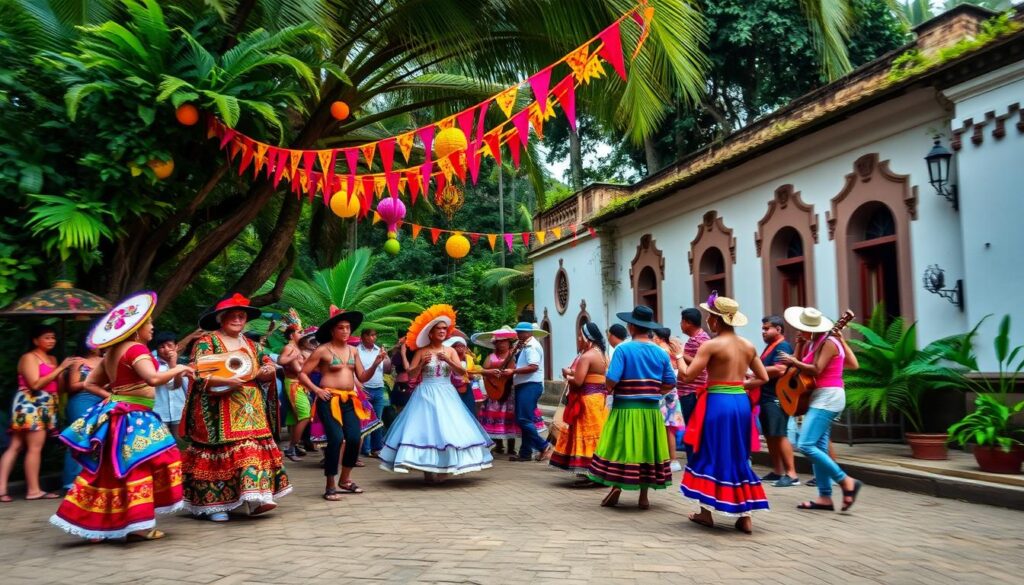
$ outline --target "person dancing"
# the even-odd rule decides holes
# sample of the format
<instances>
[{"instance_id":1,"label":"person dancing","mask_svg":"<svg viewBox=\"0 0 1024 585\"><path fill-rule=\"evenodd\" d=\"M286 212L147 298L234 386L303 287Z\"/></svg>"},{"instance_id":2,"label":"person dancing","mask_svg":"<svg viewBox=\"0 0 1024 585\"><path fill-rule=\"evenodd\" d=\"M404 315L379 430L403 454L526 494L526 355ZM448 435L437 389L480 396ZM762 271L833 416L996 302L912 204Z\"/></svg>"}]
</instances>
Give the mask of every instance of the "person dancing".
<instances>
[{"instance_id":1,"label":"person dancing","mask_svg":"<svg viewBox=\"0 0 1024 585\"><path fill-rule=\"evenodd\" d=\"M790 354L782 354L778 361L799 368L803 373L814 377L815 387L811 395L810 407L803 420L800 430L797 448L812 461L818 498L798 505L800 510L835 510L832 495L832 483L839 485L843 494L841 511L848 511L856 501L863 483L846 474L829 454L831 425L845 409L845 394L843 378L844 367L855 371L859 366L857 358L840 332L829 335L834 324L813 307L789 307L784 313L784 320L799 332L795 353L802 356L801 360Z\"/></svg>"},{"instance_id":2,"label":"person dancing","mask_svg":"<svg viewBox=\"0 0 1024 585\"><path fill-rule=\"evenodd\" d=\"M616 317L627 323L632 340L621 344L617 347L606 374L606 385L613 397L612 408L592 460L588 475L590 479L611 488L600 505L608 507L616 505L623 489L640 491L638 504L641 509L649 509L648 489L666 489L671 483L671 473L664 421L659 408L660 398L676 386L676 374L667 354L651 341L651 331L661 326L653 320L654 316L652 308L640 305L631 312L618 313Z\"/></svg>"},{"instance_id":3,"label":"person dancing","mask_svg":"<svg viewBox=\"0 0 1024 585\"><path fill-rule=\"evenodd\" d=\"M368 398L357 390L355 382L366 382L387 356L382 348L367 369L359 358L357 349L348 343L351 333L363 322L363 314L356 311L341 311L331 306L331 317L317 329L316 338L320 344L307 360L298 376L302 384L316 394L316 410L327 434L327 446L325 450L324 472L326 483L323 499L330 501L339 501L344 493L356 494L363 493L362 489L350 479L358 460L361 438L380 426L379 420L363 431L364 422L377 419ZM314 371L320 372L320 380L315 383L311 376ZM341 463L340 478L336 479Z\"/></svg>"},{"instance_id":4,"label":"person dancing","mask_svg":"<svg viewBox=\"0 0 1024 585\"><path fill-rule=\"evenodd\" d=\"M455 327L456 314L450 305L433 305L415 319L406 336L406 344L415 351L408 372L413 380L422 373L421 382L387 433L380 456L382 470L404 473L414 469L424 472L427 483L437 483L439 474L458 475L491 467L493 460L490 450L493 443L484 429L464 405L451 381L451 373L466 374L454 349L443 346L449 330Z\"/></svg>"},{"instance_id":5,"label":"person dancing","mask_svg":"<svg viewBox=\"0 0 1024 585\"><path fill-rule=\"evenodd\" d=\"M273 391L265 399L259 383L274 380L275 368L262 346L242 335L246 322L261 315L259 308L250 306L250 300L237 293L219 303L199 319L199 326L207 332L195 341L190 363L197 369L197 360L205 356L235 352L245 353L255 370L253 378L209 376L198 380L188 391L183 419L184 432L191 442L184 455L183 468L186 509L195 516L206 516L217 523L229 521L228 512L245 505L250 515L260 515L277 507L275 500L290 493L292 488L272 432L277 426L277 417L266 413L277 413L277 396Z\"/></svg>"},{"instance_id":6,"label":"person dancing","mask_svg":"<svg viewBox=\"0 0 1024 585\"><path fill-rule=\"evenodd\" d=\"M285 376L284 385L284 394L289 408L284 421L288 428L291 445L282 452L290 461L300 461L307 451L301 445L303 435L312 418L309 394L299 381L297 376L302 369L306 358L299 346L304 335L301 320L294 308L285 315L285 327L284 332L288 342L281 351L277 364L284 369Z\"/></svg>"},{"instance_id":7,"label":"person dancing","mask_svg":"<svg viewBox=\"0 0 1024 585\"><path fill-rule=\"evenodd\" d=\"M706 368L709 380L707 388L699 392L697 406L687 425L683 440L692 447L693 456L687 461L680 488L682 495L700 503L700 512L688 515L691 521L712 528L714 523L710 508L726 515L739 516L735 524L736 529L747 534L752 533L751 511L768 510L769 505L760 479L754 472L749 461L752 445L752 405L747 390L756 388L768 381L768 375L753 345L735 334L734 328L748 323L735 300L713 294L700 307L708 312L707 325L715 337L701 345L685 372L686 381L694 381ZM747 378L748 368L754 374Z\"/></svg>"},{"instance_id":8,"label":"person dancing","mask_svg":"<svg viewBox=\"0 0 1024 585\"><path fill-rule=\"evenodd\" d=\"M608 414L606 399L608 392L605 375L607 369L606 346L600 329L594 322L585 322L581 328L577 338L579 354L571 367L564 372L569 385L568 400L563 416L563 423L568 426L558 436L550 462L551 466L571 472L579 476L573 487L584 487L599 485L587 478L593 455L598 445Z\"/></svg>"},{"instance_id":9,"label":"person dancing","mask_svg":"<svg viewBox=\"0 0 1024 585\"><path fill-rule=\"evenodd\" d=\"M158 299L155 293L142 291L125 299L99 320L87 339L88 346L100 349L108 348L100 364L90 372L85 382L86 390L98 394L106 393L105 387L109 384L111 393L106 400L91 407L59 436L82 468L50 523L71 534L92 540L126 538L130 541L157 540L165 535L156 529L156 515L176 512L183 506L181 459L175 440L161 419L152 411L156 387L180 375L192 375L193 369L181 364L160 372L146 345L153 337L151 315Z\"/></svg>"}]
</instances>

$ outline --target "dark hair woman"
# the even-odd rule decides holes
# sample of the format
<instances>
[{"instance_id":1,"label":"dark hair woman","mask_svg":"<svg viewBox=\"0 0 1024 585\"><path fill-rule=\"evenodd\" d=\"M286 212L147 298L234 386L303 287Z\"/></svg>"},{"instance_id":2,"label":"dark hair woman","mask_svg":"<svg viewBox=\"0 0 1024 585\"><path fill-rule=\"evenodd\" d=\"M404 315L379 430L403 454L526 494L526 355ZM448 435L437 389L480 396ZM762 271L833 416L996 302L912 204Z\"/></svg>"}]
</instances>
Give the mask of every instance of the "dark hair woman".
<instances>
[{"instance_id":1,"label":"dark hair woman","mask_svg":"<svg viewBox=\"0 0 1024 585\"><path fill-rule=\"evenodd\" d=\"M24 470L27 486L26 499L31 500L60 498L56 494L45 492L40 488L39 475L42 450L48 433L54 432L57 427L57 399L60 377L65 370L76 367L82 362L80 358L70 357L58 363L52 352L57 343L56 331L50 326L35 326L30 335L31 347L18 361L18 389L13 400L11 424L9 428L12 440L0 460L0 502L12 502L8 492L8 479L19 453L25 451Z\"/></svg>"},{"instance_id":2,"label":"dark hair woman","mask_svg":"<svg viewBox=\"0 0 1024 585\"><path fill-rule=\"evenodd\" d=\"M78 345L76 356L82 359L77 368L69 368L67 382L66 391L68 398L65 410L65 417L68 425L80 418L92 407L110 396L108 389L95 386L87 386L86 381L90 372L101 364L101 350L89 347L83 339ZM65 461L62 476L62 484L66 490L70 490L75 478L82 472L82 467L74 458L70 449L65 453Z\"/></svg>"}]
</instances>

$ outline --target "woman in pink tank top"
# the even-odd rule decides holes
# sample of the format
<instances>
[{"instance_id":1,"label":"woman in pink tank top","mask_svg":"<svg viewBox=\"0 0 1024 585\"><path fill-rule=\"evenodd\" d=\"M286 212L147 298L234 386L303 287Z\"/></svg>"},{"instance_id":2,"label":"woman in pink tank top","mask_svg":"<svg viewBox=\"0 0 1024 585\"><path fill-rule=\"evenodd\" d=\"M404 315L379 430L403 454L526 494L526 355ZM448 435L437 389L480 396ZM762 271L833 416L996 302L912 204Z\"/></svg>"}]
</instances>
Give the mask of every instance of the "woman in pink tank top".
<instances>
[{"instance_id":1,"label":"woman in pink tank top","mask_svg":"<svg viewBox=\"0 0 1024 585\"><path fill-rule=\"evenodd\" d=\"M857 480L847 475L829 455L830 434L831 426L845 408L845 393L843 379L843 368L855 369L859 367L856 356L840 333L828 335L834 324L813 307L791 307L785 311L785 321L799 332L796 353L803 358L798 360L794 355L782 354L780 361L800 369L801 373L814 376L815 388L811 394L810 406L801 426L796 447L812 461L818 494L818 499L801 503L797 507L802 510L836 510L832 498L832 483L839 485L843 493L841 510L846 511L854 504L862 484Z\"/></svg>"},{"instance_id":2,"label":"woman in pink tank top","mask_svg":"<svg viewBox=\"0 0 1024 585\"><path fill-rule=\"evenodd\" d=\"M57 344L56 332L52 327L40 326L33 330L31 337L32 348L20 358L18 365L18 389L13 399L11 424L8 430L11 435L11 443L0 459L0 502L7 503L13 501L8 492L8 479L19 453L25 450L24 467L27 487L26 500L55 499L60 496L41 490L39 482L41 453L47 434L57 430L57 397L60 375L69 367L78 367L82 360L71 356L58 365L55 357L50 353Z\"/></svg>"}]
</instances>

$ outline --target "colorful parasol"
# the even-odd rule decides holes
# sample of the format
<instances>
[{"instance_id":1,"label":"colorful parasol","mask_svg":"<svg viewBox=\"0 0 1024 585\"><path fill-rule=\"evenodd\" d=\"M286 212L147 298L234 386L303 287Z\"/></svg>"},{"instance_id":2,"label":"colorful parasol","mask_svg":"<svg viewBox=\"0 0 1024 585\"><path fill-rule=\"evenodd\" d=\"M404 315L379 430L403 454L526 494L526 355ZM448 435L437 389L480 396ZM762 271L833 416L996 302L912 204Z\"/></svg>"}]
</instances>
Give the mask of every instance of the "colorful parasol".
<instances>
[{"instance_id":1,"label":"colorful parasol","mask_svg":"<svg viewBox=\"0 0 1024 585\"><path fill-rule=\"evenodd\" d=\"M81 289L75 288L72 282L65 280L56 280L51 288L42 290L18 299L0 311L0 316L7 317L68 317L106 314L111 307L111 303L102 297Z\"/></svg>"}]
</instances>

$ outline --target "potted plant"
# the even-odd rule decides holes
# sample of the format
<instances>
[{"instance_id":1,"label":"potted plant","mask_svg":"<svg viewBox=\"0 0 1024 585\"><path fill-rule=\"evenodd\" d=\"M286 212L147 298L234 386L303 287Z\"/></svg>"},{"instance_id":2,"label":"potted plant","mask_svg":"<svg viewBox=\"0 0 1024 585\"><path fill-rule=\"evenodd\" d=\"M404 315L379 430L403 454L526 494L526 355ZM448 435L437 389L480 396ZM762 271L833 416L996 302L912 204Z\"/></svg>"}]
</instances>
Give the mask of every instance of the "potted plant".
<instances>
[{"instance_id":1,"label":"potted plant","mask_svg":"<svg viewBox=\"0 0 1024 585\"><path fill-rule=\"evenodd\" d=\"M846 374L847 406L853 409L875 413L883 420L888 420L895 414L901 415L910 430L904 434L914 457L920 459L947 459L948 433L926 433L922 413L923 398L929 391L962 390L967 386L962 373L966 368L962 362L972 360L971 341L978 330L937 340L917 350L916 323L906 327L902 318L895 318L887 326L882 308L877 307L867 327L856 323L850 326L864 338L848 340L858 356L861 368Z\"/></svg>"},{"instance_id":2,"label":"potted plant","mask_svg":"<svg viewBox=\"0 0 1024 585\"><path fill-rule=\"evenodd\" d=\"M981 470L996 473L1019 473L1024 459L1024 429L1012 427L1012 417L1024 411L1024 400L1012 405L1008 405L1008 396L1015 388L1024 366L1024 358L1018 359L1024 351L1024 346L1018 346L1011 349L1009 337L1010 319L1008 315L1001 320L998 332L993 342L996 357L998 361L998 372L994 379L988 376L968 380L969 387L978 394L975 403L976 410L948 428L950 439L963 447L970 442L974 442L973 453Z\"/></svg>"}]
</instances>

